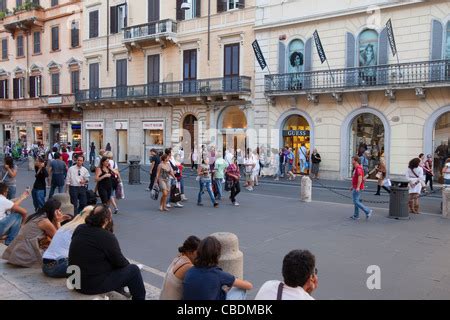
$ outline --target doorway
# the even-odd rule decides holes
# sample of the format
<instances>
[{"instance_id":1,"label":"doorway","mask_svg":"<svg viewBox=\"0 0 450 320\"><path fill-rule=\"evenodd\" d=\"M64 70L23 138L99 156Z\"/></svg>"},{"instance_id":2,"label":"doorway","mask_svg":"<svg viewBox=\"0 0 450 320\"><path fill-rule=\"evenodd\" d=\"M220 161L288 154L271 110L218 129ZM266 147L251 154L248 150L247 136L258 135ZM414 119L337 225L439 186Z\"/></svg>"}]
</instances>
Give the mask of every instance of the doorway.
<instances>
[{"instance_id":1,"label":"doorway","mask_svg":"<svg viewBox=\"0 0 450 320\"><path fill-rule=\"evenodd\" d=\"M50 136L49 138L50 146L52 146L56 143L59 143L60 141L60 124L51 124L50 127Z\"/></svg>"},{"instance_id":2,"label":"doorway","mask_svg":"<svg viewBox=\"0 0 450 320\"><path fill-rule=\"evenodd\" d=\"M88 133L89 136L88 139L87 149L85 150L89 150L89 148L92 142L94 142L97 151L98 150L103 149L103 130L89 130Z\"/></svg>"},{"instance_id":3,"label":"doorway","mask_svg":"<svg viewBox=\"0 0 450 320\"><path fill-rule=\"evenodd\" d=\"M127 130L117 130L117 158L116 158L118 163L126 163L128 160L128 135Z\"/></svg>"}]
</instances>

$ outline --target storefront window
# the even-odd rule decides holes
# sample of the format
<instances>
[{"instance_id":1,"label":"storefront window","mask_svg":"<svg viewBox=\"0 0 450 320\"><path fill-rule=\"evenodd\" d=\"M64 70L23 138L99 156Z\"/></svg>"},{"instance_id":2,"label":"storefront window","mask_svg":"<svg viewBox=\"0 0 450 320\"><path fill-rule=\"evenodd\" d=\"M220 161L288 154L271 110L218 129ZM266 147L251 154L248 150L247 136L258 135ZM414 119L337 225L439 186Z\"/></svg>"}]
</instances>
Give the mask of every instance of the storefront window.
<instances>
[{"instance_id":1,"label":"storefront window","mask_svg":"<svg viewBox=\"0 0 450 320\"><path fill-rule=\"evenodd\" d=\"M68 140L71 141L72 145L79 144L81 145L81 122L72 122L71 125L71 139Z\"/></svg>"},{"instance_id":2,"label":"storefront window","mask_svg":"<svg viewBox=\"0 0 450 320\"><path fill-rule=\"evenodd\" d=\"M370 68L378 65L378 33L373 30L365 30L360 34L359 39L359 67L366 67L361 70L359 75L360 79L360 83L363 85L372 85L376 84L376 68Z\"/></svg>"},{"instance_id":3,"label":"storefront window","mask_svg":"<svg viewBox=\"0 0 450 320\"><path fill-rule=\"evenodd\" d=\"M435 178L442 183L443 182L442 173L442 169L444 164L446 160L449 156L450 134L450 112L447 112L440 117L436 123L435 127L434 138L434 170Z\"/></svg>"},{"instance_id":4,"label":"storefront window","mask_svg":"<svg viewBox=\"0 0 450 320\"><path fill-rule=\"evenodd\" d=\"M308 121L303 117L298 115L294 115L288 118L283 128L283 137L284 147L292 148L295 155L294 168L295 172L299 172L299 166L298 168L299 158L299 149L303 144L307 149L309 153L310 149L310 127Z\"/></svg>"},{"instance_id":5,"label":"storefront window","mask_svg":"<svg viewBox=\"0 0 450 320\"><path fill-rule=\"evenodd\" d=\"M27 139L27 133L26 126L19 126L18 128L18 132L19 142L26 143Z\"/></svg>"},{"instance_id":6,"label":"storefront window","mask_svg":"<svg viewBox=\"0 0 450 320\"><path fill-rule=\"evenodd\" d=\"M40 125L39 127L34 127L34 142L37 143L43 143L43 129Z\"/></svg>"},{"instance_id":7,"label":"storefront window","mask_svg":"<svg viewBox=\"0 0 450 320\"><path fill-rule=\"evenodd\" d=\"M247 129L247 119L245 114L237 105L232 107L228 107L224 112L222 124L222 135L221 139L222 145L222 151L224 155L227 149L231 152L234 152L236 158L238 153L243 153L247 149L248 143L245 129ZM220 140L219 143L220 146Z\"/></svg>"},{"instance_id":8,"label":"storefront window","mask_svg":"<svg viewBox=\"0 0 450 320\"><path fill-rule=\"evenodd\" d=\"M163 137L163 130L145 130L145 135L146 143L147 145L156 146L161 146L161 148L164 144Z\"/></svg>"},{"instance_id":9,"label":"storefront window","mask_svg":"<svg viewBox=\"0 0 450 320\"><path fill-rule=\"evenodd\" d=\"M385 132L383 123L377 116L367 113L368 114L363 114L354 119L352 126L350 139L351 143L351 155L357 155L361 157L365 156L367 158L369 177L371 179L375 179L376 172L373 170L380 162L381 158L384 158L385 138ZM350 170L352 170L352 166L350 165ZM350 176L351 172L349 172Z\"/></svg>"}]
</instances>

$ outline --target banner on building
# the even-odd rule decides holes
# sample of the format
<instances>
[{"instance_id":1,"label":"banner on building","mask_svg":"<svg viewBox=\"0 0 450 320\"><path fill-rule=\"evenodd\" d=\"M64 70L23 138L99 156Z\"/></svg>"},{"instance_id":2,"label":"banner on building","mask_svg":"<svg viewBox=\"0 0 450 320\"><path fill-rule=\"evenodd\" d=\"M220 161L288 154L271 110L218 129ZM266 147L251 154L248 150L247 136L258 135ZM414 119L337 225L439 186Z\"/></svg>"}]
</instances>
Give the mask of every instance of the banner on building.
<instances>
[{"instance_id":1,"label":"banner on building","mask_svg":"<svg viewBox=\"0 0 450 320\"><path fill-rule=\"evenodd\" d=\"M85 122L85 128L88 130L102 130L104 129L104 125L103 122Z\"/></svg>"},{"instance_id":2,"label":"banner on building","mask_svg":"<svg viewBox=\"0 0 450 320\"><path fill-rule=\"evenodd\" d=\"M252 44L253 49L257 60L262 70L264 70L267 66L264 56L260 48L259 44L257 40L255 40Z\"/></svg>"},{"instance_id":3,"label":"banner on building","mask_svg":"<svg viewBox=\"0 0 450 320\"><path fill-rule=\"evenodd\" d=\"M146 130L164 130L164 121L149 121L147 122L143 122L143 129Z\"/></svg>"},{"instance_id":4,"label":"banner on building","mask_svg":"<svg viewBox=\"0 0 450 320\"><path fill-rule=\"evenodd\" d=\"M387 34L389 41L391 49L393 56L396 56L397 52L396 44L395 39L392 23L390 18L386 25L387 30Z\"/></svg>"},{"instance_id":5,"label":"banner on building","mask_svg":"<svg viewBox=\"0 0 450 320\"><path fill-rule=\"evenodd\" d=\"M320 58L322 64L327 60L326 55L323 48L320 38L320 37L317 30L316 29L313 35L315 42L318 54Z\"/></svg>"}]
</instances>

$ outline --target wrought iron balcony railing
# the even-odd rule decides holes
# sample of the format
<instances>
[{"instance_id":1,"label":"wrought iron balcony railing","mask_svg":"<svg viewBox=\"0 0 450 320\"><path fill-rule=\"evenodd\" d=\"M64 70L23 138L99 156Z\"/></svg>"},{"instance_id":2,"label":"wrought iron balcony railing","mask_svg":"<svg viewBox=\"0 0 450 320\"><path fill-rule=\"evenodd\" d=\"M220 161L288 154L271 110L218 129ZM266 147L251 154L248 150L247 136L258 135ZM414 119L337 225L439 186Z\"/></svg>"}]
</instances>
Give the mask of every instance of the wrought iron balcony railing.
<instances>
[{"instance_id":1,"label":"wrought iron balcony railing","mask_svg":"<svg viewBox=\"0 0 450 320\"><path fill-rule=\"evenodd\" d=\"M146 99L169 98L197 97L208 96L242 94L249 94L251 91L251 77L239 76L237 77L226 77L222 78L161 83L152 83L144 85L128 86L92 89L78 91L75 96L77 103L95 101L105 101Z\"/></svg>"},{"instance_id":2,"label":"wrought iron balcony railing","mask_svg":"<svg viewBox=\"0 0 450 320\"><path fill-rule=\"evenodd\" d=\"M395 88L397 89L421 86L441 86L450 83L450 60L440 60L436 61L419 62L363 67L339 69L317 71L297 73L266 75L265 80L265 93L268 95L285 95L296 93L316 92L318 93L335 91L333 90L350 91L359 89L370 90L375 90Z\"/></svg>"},{"instance_id":3,"label":"wrought iron balcony railing","mask_svg":"<svg viewBox=\"0 0 450 320\"><path fill-rule=\"evenodd\" d=\"M156 21L144 24L124 28L124 41L127 42L143 40L146 40L159 37L165 35L169 36L177 33L177 22L170 19L165 19L167 20Z\"/></svg>"}]
</instances>

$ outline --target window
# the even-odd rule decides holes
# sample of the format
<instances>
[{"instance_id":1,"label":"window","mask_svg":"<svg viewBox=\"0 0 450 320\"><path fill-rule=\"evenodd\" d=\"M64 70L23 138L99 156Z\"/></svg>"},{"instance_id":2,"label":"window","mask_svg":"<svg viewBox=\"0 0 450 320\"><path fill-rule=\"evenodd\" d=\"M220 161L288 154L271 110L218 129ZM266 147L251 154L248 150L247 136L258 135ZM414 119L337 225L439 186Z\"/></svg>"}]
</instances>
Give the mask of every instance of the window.
<instances>
[{"instance_id":1,"label":"window","mask_svg":"<svg viewBox=\"0 0 450 320\"><path fill-rule=\"evenodd\" d=\"M75 93L79 90L80 86L80 72L77 70L71 72L71 93Z\"/></svg>"},{"instance_id":2,"label":"window","mask_svg":"<svg viewBox=\"0 0 450 320\"><path fill-rule=\"evenodd\" d=\"M297 39L292 41L291 41L289 45L288 58L288 67L287 69L289 73L294 73L303 72L304 68L304 58L305 46L302 40Z\"/></svg>"},{"instance_id":3,"label":"window","mask_svg":"<svg viewBox=\"0 0 450 320\"><path fill-rule=\"evenodd\" d=\"M13 80L13 99L22 99L24 98L25 86L25 78L16 78L14 79Z\"/></svg>"},{"instance_id":4,"label":"window","mask_svg":"<svg viewBox=\"0 0 450 320\"><path fill-rule=\"evenodd\" d=\"M0 99L8 99L8 80L6 79L2 80L0 80Z\"/></svg>"},{"instance_id":5,"label":"window","mask_svg":"<svg viewBox=\"0 0 450 320\"><path fill-rule=\"evenodd\" d=\"M358 50L359 63L359 67L364 67L359 72L359 80L362 85L372 85L376 83L376 68L370 68L378 65L378 37L378 33L374 30L369 29L362 32L359 37Z\"/></svg>"},{"instance_id":6,"label":"window","mask_svg":"<svg viewBox=\"0 0 450 320\"><path fill-rule=\"evenodd\" d=\"M53 73L55 74L51 74L51 88L52 86L51 94L54 95L58 95L60 92L60 74L58 73Z\"/></svg>"},{"instance_id":7,"label":"window","mask_svg":"<svg viewBox=\"0 0 450 320\"><path fill-rule=\"evenodd\" d=\"M447 24L446 39L446 47L444 59L450 59L450 20Z\"/></svg>"},{"instance_id":8,"label":"window","mask_svg":"<svg viewBox=\"0 0 450 320\"><path fill-rule=\"evenodd\" d=\"M23 2L22 0L16 0L16 7L18 7L22 6Z\"/></svg>"},{"instance_id":9,"label":"window","mask_svg":"<svg viewBox=\"0 0 450 320\"><path fill-rule=\"evenodd\" d=\"M39 32L34 32L33 35L33 52L34 54L38 54L41 53L41 33Z\"/></svg>"},{"instance_id":10,"label":"window","mask_svg":"<svg viewBox=\"0 0 450 320\"><path fill-rule=\"evenodd\" d=\"M60 49L59 46L59 27L57 26L51 28L51 41L52 51L57 51Z\"/></svg>"},{"instance_id":11,"label":"window","mask_svg":"<svg viewBox=\"0 0 450 320\"><path fill-rule=\"evenodd\" d=\"M24 55L24 50L23 41L24 39L22 35L21 35L17 37L17 57L23 57Z\"/></svg>"},{"instance_id":12,"label":"window","mask_svg":"<svg viewBox=\"0 0 450 320\"><path fill-rule=\"evenodd\" d=\"M99 36L99 13L97 9L96 11L89 12L89 38L95 38Z\"/></svg>"},{"instance_id":13,"label":"window","mask_svg":"<svg viewBox=\"0 0 450 320\"><path fill-rule=\"evenodd\" d=\"M184 20L188 20L192 19L196 17L200 17L201 15L201 10L200 3L201 5L201 0L187 0L187 2L191 4L191 9L187 10L185 10L184 15Z\"/></svg>"},{"instance_id":14,"label":"window","mask_svg":"<svg viewBox=\"0 0 450 320\"><path fill-rule=\"evenodd\" d=\"M58 4L58 0L51 0L51 4L52 8L53 6L57 6Z\"/></svg>"},{"instance_id":15,"label":"window","mask_svg":"<svg viewBox=\"0 0 450 320\"><path fill-rule=\"evenodd\" d=\"M5 37L1 42L2 46L2 60L7 60L8 58L8 41Z\"/></svg>"},{"instance_id":16,"label":"window","mask_svg":"<svg viewBox=\"0 0 450 320\"><path fill-rule=\"evenodd\" d=\"M111 17L110 32L113 34L117 33L122 31L123 28L127 27L127 6L126 4L122 4L120 5L111 7L110 10Z\"/></svg>"},{"instance_id":17,"label":"window","mask_svg":"<svg viewBox=\"0 0 450 320\"><path fill-rule=\"evenodd\" d=\"M71 47L74 48L79 46L79 22L77 21L72 21L71 28Z\"/></svg>"},{"instance_id":18,"label":"window","mask_svg":"<svg viewBox=\"0 0 450 320\"><path fill-rule=\"evenodd\" d=\"M30 76L29 80L30 84L30 98L34 98L42 96L41 95L41 87L42 89L41 82L41 76Z\"/></svg>"},{"instance_id":19,"label":"window","mask_svg":"<svg viewBox=\"0 0 450 320\"><path fill-rule=\"evenodd\" d=\"M238 9L242 9L245 8L245 0L217 0L217 12L221 12Z\"/></svg>"},{"instance_id":20,"label":"window","mask_svg":"<svg viewBox=\"0 0 450 320\"><path fill-rule=\"evenodd\" d=\"M0 12L5 12L7 8L6 1L7 0L0 0Z\"/></svg>"}]
</instances>

